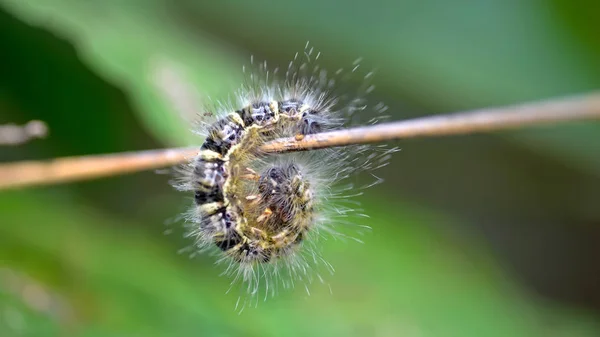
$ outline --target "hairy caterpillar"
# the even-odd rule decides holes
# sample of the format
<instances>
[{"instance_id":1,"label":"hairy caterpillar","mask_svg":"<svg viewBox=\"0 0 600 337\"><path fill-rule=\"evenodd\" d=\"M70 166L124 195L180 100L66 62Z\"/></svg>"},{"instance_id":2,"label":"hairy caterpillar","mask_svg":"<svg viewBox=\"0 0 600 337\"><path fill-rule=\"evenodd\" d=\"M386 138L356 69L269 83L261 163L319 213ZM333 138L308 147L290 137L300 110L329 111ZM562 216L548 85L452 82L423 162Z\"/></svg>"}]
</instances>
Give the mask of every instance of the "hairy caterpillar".
<instances>
[{"instance_id":1,"label":"hairy caterpillar","mask_svg":"<svg viewBox=\"0 0 600 337\"><path fill-rule=\"evenodd\" d=\"M240 279L251 297L257 296L262 280L265 286L265 296L275 294L279 285L289 289L297 282L309 283L315 278L323 280L318 272L310 272L319 264L332 272L333 268L319 255L316 242L322 233L343 235L334 229L335 224L345 223L352 213L362 215L348 193L357 189L351 184L342 187L339 183L351 178L356 172L373 170L386 164L393 149L377 148L361 145L293 154L267 155L260 152L259 147L266 142L280 137L299 136L350 126L357 112L365 109L364 97L336 93L336 77L330 77L316 65L311 68L313 50L306 46L303 60L299 60L298 53L287 68L283 81L276 80L277 69L271 73L263 62L247 76L246 82L238 92L238 99L235 105L220 104L207 114L217 117L215 121L206 123L200 128L206 136L198 155L183 168L176 188L194 193L194 205L187 215L188 235L194 238L201 251L211 249L220 257L219 261L227 264L226 273L233 276L233 284ZM378 112L385 111L385 106L379 105L374 109ZM361 91L368 92L373 88L366 85ZM340 77L345 73L339 70L335 75ZM359 68L355 63L352 72Z\"/></svg>"}]
</instances>

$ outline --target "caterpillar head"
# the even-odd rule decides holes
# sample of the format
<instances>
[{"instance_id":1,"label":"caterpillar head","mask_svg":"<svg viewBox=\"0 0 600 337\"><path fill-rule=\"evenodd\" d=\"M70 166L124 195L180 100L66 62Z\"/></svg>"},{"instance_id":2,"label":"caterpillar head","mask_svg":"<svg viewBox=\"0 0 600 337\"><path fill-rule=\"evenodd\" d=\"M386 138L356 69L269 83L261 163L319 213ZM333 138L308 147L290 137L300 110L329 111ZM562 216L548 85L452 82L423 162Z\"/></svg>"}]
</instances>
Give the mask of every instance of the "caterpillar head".
<instances>
[{"instance_id":1,"label":"caterpillar head","mask_svg":"<svg viewBox=\"0 0 600 337\"><path fill-rule=\"evenodd\" d=\"M308 109L302 113L301 121L298 126L298 133L305 135L317 133L323 131L323 123L325 122L324 118L319 116L319 113L310 109Z\"/></svg>"}]
</instances>

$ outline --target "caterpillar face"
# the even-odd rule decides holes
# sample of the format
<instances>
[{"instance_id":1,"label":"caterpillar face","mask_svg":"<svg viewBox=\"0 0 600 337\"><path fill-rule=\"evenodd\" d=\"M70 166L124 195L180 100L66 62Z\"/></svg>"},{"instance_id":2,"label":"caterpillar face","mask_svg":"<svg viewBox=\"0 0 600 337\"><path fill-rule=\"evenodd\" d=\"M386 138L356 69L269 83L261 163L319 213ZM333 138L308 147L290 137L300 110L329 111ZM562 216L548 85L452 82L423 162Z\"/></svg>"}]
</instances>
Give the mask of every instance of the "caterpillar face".
<instances>
[{"instance_id":1,"label":"caterpillar face","mask_svg":"<svg viewBox=\"0 0 600 337\"><path fill-rule=\"evenodd\" d=\"M248 294L257 294L260 278L276 278L284 288L292 287L296 279L309 283L313 278L309 271L323 260L312 247L320 232L337 233L330 227L336 217L346 218L356 210L339 202L352 187L337 190L334 185L357 172L384 165L388 155L369 152L369 146L354 147L350 149L333 148L313 153L284 155L284 157L268 156L258 150L261 145L276 138L311 134L339 128L347 122L349 112L363 109L361 99L354 98L344 103L330 91L335 81L316 71L309 72L303 63L294 69L294 61L289 65L284 82L262 78L268 71L260 64L259 73L249 76L256 82L270 87L243 88L237 106L222 113L218 119L204 130L206 137L195 159L189 164L184 183L178 188L194 192L194 208L190 215L190 235L196 238L196 245L202 249L212 248L228 266L227 272L247 285ZM267 292L276 289L266 281ZM281 278L282 273L293 279L288 281ZM331 271L331 266L324 262L326 268ZM309 58L313 49L305 53Z\"/></svg>"},{"instance_id":2,"label":"caterpillar face","mask_svg":"<svg viewBox=\"0 0 600 337\"><path fill-rule=\"evenodd\" d=\"M299 133L305 135L317 133L321 132L323 130L321 121L319 117L319 113L314 110L308 109L302 113L301 123L299 123Z\"/></svg>"}]
</instances>

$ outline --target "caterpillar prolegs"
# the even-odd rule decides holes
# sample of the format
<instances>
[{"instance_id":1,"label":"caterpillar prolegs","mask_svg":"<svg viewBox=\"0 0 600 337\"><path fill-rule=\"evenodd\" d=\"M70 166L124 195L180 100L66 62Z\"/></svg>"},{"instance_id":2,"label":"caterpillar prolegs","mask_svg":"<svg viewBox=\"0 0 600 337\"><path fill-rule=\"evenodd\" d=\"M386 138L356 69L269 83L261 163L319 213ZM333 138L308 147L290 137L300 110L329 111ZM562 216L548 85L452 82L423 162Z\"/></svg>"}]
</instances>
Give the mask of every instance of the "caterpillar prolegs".
<instances>
[{"instance_id":1,"label":"caterpillar prolegs","mask_svg":"<svg viewBox=\"0 0 600 337\"><path fill-rule=\"evenodd\" d=\"M188 235L196 239L196 246L202 250L212 249L227 266L226 273L232 275L235 282L241 280L250 295L257 295L261 283L265 285L265 294L274 295L278 287L290 288L298 282L308 284L315 278L322 280L318 272L313 270L320 264L330 271L334 270L320 255L315 241L323 234L331 233L339 237L345 237L335 229L335 225L352 223L351 214L365 217L353 199L360 189L347 182L358 172L374 170L386 164L393 149L360 145L292 154L267 155L259 151L261 145L276 138L310 134L349 126L366 107L363 95L351 95L336 90L337 81L345 72L339 70L333 78L311 62L319 58L320 53L313 57L313 50L307 47L302 61L297 55L287 68L283 80L277 80L277 70L271 71L263 62L247 76L246 82L238 92L238 102L233 106L219 106L208 114L217 116L217 120L201 128L206 137L196 157L184 167L177 188L194 193L194 207L187 213ZM371 115L369 123L375 123L386 106L378 105L374 109L378 116ZM369 92L372 88L367 85L359 90L361 94ZM351 73L355 72L359 65L353 64Z\"/></svg>"}]
</instances>

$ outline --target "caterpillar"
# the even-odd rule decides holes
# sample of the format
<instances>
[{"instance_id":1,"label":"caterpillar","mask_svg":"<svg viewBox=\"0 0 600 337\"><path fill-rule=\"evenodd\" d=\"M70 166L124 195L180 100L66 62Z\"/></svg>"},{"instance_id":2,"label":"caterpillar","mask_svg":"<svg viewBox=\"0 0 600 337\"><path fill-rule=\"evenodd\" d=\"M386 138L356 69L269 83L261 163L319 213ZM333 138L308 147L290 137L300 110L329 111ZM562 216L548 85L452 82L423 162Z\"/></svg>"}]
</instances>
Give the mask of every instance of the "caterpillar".
<instances>
[{"instance_id":1,"label":"caterpillar","mask_svg":"<svg viewBox=\"0 0 600 337\"><path fill-rule=\"evenodd\" d=\"M374 170L387 164L390 155L395 149L378 148L364 145L291 154L269 155L260 152L260 145L276 138L294 136L301 138L306 135L346 127L357 111L365 110L364 98L360 96L346 96L335 92L336 80L316 65L312 68L308 65L321 56L306 44L304 61L300 61L297 54L287 67L283 81L276 80L278 70L270 71L266 63L262 63L246 77L246 81L238 91L238 99L235 105L219 104L203 114L217 117L214 122L206 122L200 128L206 137L196 157L183 167L176 185L179 190L194 192L194 205L187 214L188 236L193 237L200 252L211 248L219 257L219 262L227 264L225 272L233 277L232 285L241 280L251 298L257 295L262 279L265 285L265 297L275 294L280 285L288 289L299 281L309 284L315 278L324 281L320 274L309 272L317 265L323 265L332 273L334 268L320 256L315 242L325 231L340 237L346 237L333 228L333 223L344 223L351 213L362 215L347 192L356 190L353 185L339 186L340 182L348 179L358 172ZM379 114L387 108L379 104L375 109ZM362 91L369 92L373 88L367 85ZM359 67L355 62L352 73ZM376 177L375 183L382 181Z\"/></svg>"}]
</instances>

